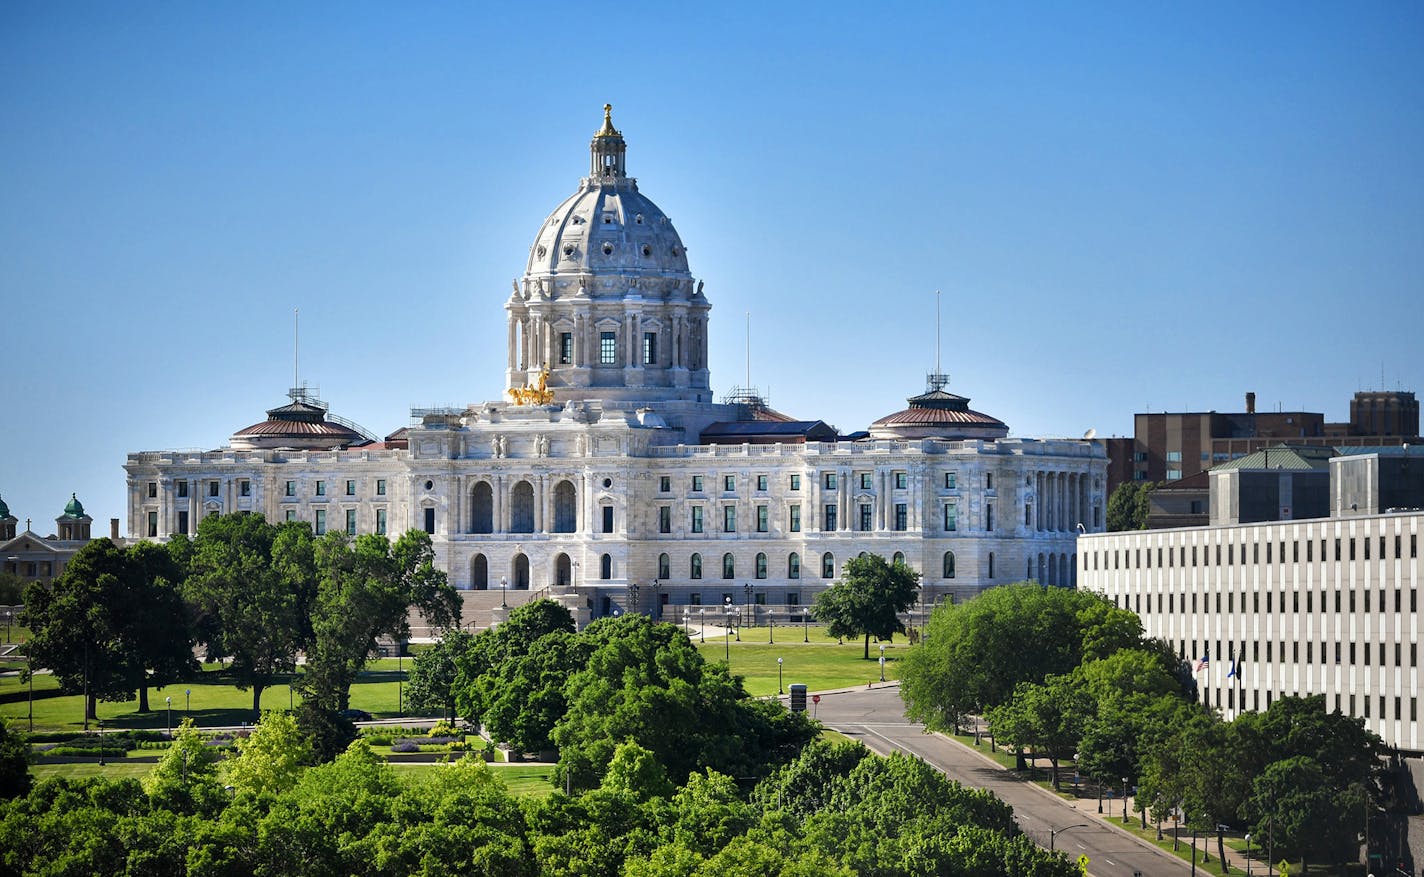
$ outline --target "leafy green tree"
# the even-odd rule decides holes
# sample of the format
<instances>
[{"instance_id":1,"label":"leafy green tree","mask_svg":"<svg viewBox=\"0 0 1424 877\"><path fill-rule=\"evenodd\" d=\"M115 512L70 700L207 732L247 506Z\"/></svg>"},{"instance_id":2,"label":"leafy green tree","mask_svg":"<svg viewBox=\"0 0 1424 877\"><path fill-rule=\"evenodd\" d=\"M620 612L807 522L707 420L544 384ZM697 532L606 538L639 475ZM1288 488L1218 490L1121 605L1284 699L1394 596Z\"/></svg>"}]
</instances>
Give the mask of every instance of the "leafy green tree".
<instances>
[{"instance_id":1,"label":"leafy green tree","mask_svg":"<svg viewBox=\"0 0 1424 877\"><path fill-rule=\"evenodd\" d=\"M128 585L119 632L131 656L139 698L138 711L149 712L149 687L162 687L194 676L200 671L193 652L195 642L190 608L181 596L180 587L187 573L180 559L182 547L173 548L142 540L128 547L124 554L129 568Z\"/></svg>"},{"instance_id":2,"label":"leafy green tree","mask_svg":"<svg viewBox=\"0 0 1424 877\"><path fill-rule=\"evenodd\" d=\"M191 718L185 718L173 734L173 742L151 772L143 778L142 785L155 807L185 814L200 813L211 816L221 810L226 803L226 794L218 778L218 753L213 748L206 746Z\"/></svg>"},{"instance_id":3,"label":"leafy green tree","mask_svg":"<svg viewBox=\"0 0 1424 877\"><path fill-rule=\"evenodd\" d=\"M1059 789L1059 763L1064 758L1071 758L1077 750L1093 713L1095 704L1081 678L1072 673L1049 677L1043 684L1019 683L1009 701L990 710L988 718L995 737L999 742L1020 748L1029 747L1035 756L1042 755L1050 758L1053 787Z\"/></svg>"},{"instance_id":4,"label":"leafy green tree","mask_svg":"<svg viewBox=\"0 0 1424 877\"><path fill-rule=\"evenodd\" d=\"M1085 660L1100 658L1140 644L1142 629L1137 617L1100 596L1082 591L1023 583L992 588L965 603L940 605L931 616L926 637L909 651L901 663L902 695L907 705L907 714L939 730L957 726L962 718L1005 703L1020 682L1042 683L1049 675L1068 673Z\"/></svg>"},{"instance_id":5,"label":"leafy green tree","mask_svg":"<svg viewBox=\"0 0 1424 877\"><path fill-rule=\"evenodd\" d=\"M315 542L314 553L318 584L311 610L312 635L303 682L308 698L331 712L348 709L350 685L377 648L377 640L385 636L401 641L409 637L408 613L413 606L437 630L457 625L460 612L458 594L434 565L430 537L423 531L411 530L393 544L383 535L367 534L352 540L344 532L332 531Z\"/></svg>"},{"instance_id":6,"label":"leafy green tree","mask_svg":"<svg viewBox=\"0 0 1424 877\"><path fill-rule=\"evenodd\" d=\"M297 707L294 714L298 729L309 742L313 763L320 764L330 762L344 752L359 736L354 722L338 710L329 706L318 698L305 698Z\"/></svg>"},{"instance_id":7,"label":"leafy green tree","mask_svg":"<svg viewBox=\"0 0 1424 877\"><path fill-rule=\"evenodd\" d=\"M479 680L480 700L486 705L481 721L493 739L506 742L517 752L540 752L553 749L552 731L569 708L564 686L570 677L586 667L592 648L591 642L570 632L555 630L534 641L525 654L509 657Z\"/></svg>"},{"instance_id":8,"label":"leafy green tree","mask_svg":"<svg viewBox=\"0 0 1424 877\"><path fill-rule=\"evenodd\" d=\"M1253 782L1249 808L1255 812L1268 815L1253 831L1269 831L1275 848L1282 857L1303 860L1303 873L1308 873L1309 859L1337 862L1354 861L1360 840L1358 820L1342 818L1342 814L1359 814L1364 811L1363 789L1359 786L1337 789L1318 762L1308 756L1298 755L1272 762Z\"/></svg>"},{"instance_id":9,"label":"leafy green tree","mask_svg":"<svg viewBox=\"0 0 1424 877\"><path fill-rule=\"evenodd\" d=\"M405 686L405 698L408 711L417 713L439 710L443 716L453 721L456 708L456 684L458 676L457 657L469 649L474 638L472 634L461 630L446 630L432 646L414 657Z\"/></svg>"},{"instance_id":10,"label":"leafy green tree","mask_svg":"<svg viewBox=\"0 0 1424 877\"><path fill-rule=\"evenodd\" d=\"M1156 485L1151 482L1123 482L1116 487L1109 497L1107 509L1107 529L1111 532L1146 529L1148 514L1150 510L1150 495Z\"/></svg>"},{"instance_id":11,"label":"leafy green tree","mask_svg":"<svg viewBox=\"0 0 1424 877\"><path fill-rule=\"evenodd\" d=\"M32 752L28 741L23 734L13 728L7 720L0 718L0 800L24 796L32 786L32 779L29 769L32 759Z\"/></svg>"},{"instance_id":12,"label":"leafy green tree","mask_svg":"<svg viewBox=\"0 0 1424 877\"><path fill-rule=\"evenodd\" d=\"M918 598L919 573L900 562L892 564L879 555L866 553L850 559L844 564L840 580L816 596L812 611L816 618L826 623L831 637L864 637L864 659L869 660L870 638L889 639L905 630L899 616L914 606Z\"/></svg>"},{"instance_id":13,"label":"leafy green tree","mask_svg":"<svg viewBox=\"0 0 1424 877\"><path fill-rule=\"evenodd\" d=\"M6 571L0 571L0 605L9 606L21 605L24 601L24 595L27 585L26 581L17 574Z\"/></svg>"},{"instance_id":14,"label":"leafy green tree","mask_svg":"<svg viewBox=\"0 0 1424 877\"><path fill-rule=\"evenodd\" d=\"M182 591L196 609L199 640L206 645L208 660L230 660L228 670L239 690L253 690L253 712L260 713L262 692L280 676L295 670L297 653L311 641L310 617L316 591L311 531L305 523L295 521L271 526L260 514L238 513L204 517L191 544L189 572Z\"/></svg>"},{"instance_id":15,"label":"leafy green tree","mask_svg":"<svg viewBox=\"0 0 1424 877\"><path fill-rule=\"evenodd\" d=\"M665 771L652 752L633 742L627 742L617 746L600 786L604 789L631 794L640 801L651 798L670 798L675 790Z\"/></svg>"},{"instance_id":16,"label":"leafy green tree","mask_svg":"<svg viewBox=\"0 0 1424 877\"><path fill-rule=\"evenodd\" d=\"M294 718L288 714L276 711L268 711L247 737L238 739L235 744L236 755L228 758L224 763L225 778L238 794L260 795L266 793L278 794L295 786L301 774L301 767L309 762L311 753L309 742L299 729Z\"/></svg>"},{"instance_id":17,"label":"leafy green tree","mask_svg":"<svg viewBox=\"0 0 1424 877\"><path fill-rule=\"evenodd\" d=\"M123 550L107 539L97 539L83 546L52 584L32 583L26 594L26 623L32 628L28 651L32 666L50 669L65 693L86 693L85 720L96 718L96 700L128 700L132 695L142 671L123 630L130 601L133 570Z\"/></svg>"}]
</instances>

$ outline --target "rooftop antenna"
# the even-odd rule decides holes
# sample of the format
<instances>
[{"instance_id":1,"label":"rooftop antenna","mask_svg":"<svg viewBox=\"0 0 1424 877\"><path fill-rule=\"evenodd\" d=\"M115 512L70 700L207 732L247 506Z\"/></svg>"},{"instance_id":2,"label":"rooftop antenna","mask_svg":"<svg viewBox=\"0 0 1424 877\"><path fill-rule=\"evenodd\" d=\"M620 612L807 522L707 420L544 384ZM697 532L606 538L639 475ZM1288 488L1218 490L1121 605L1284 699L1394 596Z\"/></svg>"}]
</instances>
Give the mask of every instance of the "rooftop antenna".
<instances>
[{"instance_id":1,"label":"rooftop antenna","mask_svg":"<svg viewBox=\"0 0 1424 877\"><path fill-rule=\"evenodd\" d=\"M941 294L940 290L936 290L936 359L934 372L927 376L927 387L929 392L941 391L947 385L949 378L941 369L941 321L940 312Z\"/></svg>"},{"instance_id":2,"label":"rooftop antenna","mask_svg":"<svg viewBox=\"0 0 1424 877\"><path fill-rule=\"evenodd\" d=\"M749 388L752 386L750 380L750 312L745 312L746 328L746 373L745 386Z\"/></svg>"},{"instance_id":3,"label":"rooftop antenna","mask_svg":"<svg viewBox=\"0 0 1424 877\"><path fill-rule=\"evenodd\" d=\"M294 367L293 388L299 387L299 309L294 308Z\"/></svg>"}]
</instances>

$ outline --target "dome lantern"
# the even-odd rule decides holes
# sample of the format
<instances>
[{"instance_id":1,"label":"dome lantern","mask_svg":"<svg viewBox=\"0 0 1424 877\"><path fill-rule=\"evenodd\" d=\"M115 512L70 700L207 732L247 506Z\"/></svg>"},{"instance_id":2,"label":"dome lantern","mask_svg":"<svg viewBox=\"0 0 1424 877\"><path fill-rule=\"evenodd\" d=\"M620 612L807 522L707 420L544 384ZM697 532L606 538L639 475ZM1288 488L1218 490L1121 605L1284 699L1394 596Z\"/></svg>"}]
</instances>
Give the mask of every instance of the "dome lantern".
<instances>
[{"instance_id":1,"label":"dome lantern","mask_svg":"<svg viewBox=\"0 0 1424 877\"><path fill-rule=\"evenodd\" d=\"M590 144L591 156L590 176L595 180L606 177L619 178L626 176L625 158L626 154L626 144L620 132L613 127L611 120L611 104L605 104L603 126L594 136Z\"/></svg>"}]
</instances>

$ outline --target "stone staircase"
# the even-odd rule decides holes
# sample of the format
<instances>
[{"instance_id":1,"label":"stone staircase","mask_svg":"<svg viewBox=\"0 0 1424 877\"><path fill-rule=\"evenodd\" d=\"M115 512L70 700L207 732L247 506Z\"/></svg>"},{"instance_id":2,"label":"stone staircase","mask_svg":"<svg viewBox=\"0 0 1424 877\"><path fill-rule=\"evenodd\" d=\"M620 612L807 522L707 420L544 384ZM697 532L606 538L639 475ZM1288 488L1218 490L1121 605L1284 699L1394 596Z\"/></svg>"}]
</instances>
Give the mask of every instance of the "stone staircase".
<instances>
[{"instance_id":1,"label":"stone staircase","mask_svg":"<svg viewBox=\"0 0 1424 877\"><path fill-rule=\"evenodd\" d=\"M462 600L460 629L473 633L489 628L495 614L503 604L513 608L547 595L542 588L538 591L463 590L458 592ZM428 626L418 612L412 611L409 616L411 642L432 642L438 638L438 632Z\"/></svg>"}]
</instances>

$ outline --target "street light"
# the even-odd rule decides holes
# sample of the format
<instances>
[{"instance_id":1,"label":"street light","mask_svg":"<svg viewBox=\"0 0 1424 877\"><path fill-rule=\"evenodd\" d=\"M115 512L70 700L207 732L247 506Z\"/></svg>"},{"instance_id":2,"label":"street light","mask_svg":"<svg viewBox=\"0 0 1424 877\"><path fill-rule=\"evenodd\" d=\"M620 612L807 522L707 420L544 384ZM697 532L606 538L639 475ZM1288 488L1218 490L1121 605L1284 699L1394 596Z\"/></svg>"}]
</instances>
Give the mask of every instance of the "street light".
<instances>
[{"instance_id":1,"label":"street light","mask_svg":"<svg viewBox=\"0 0 1424 877\"><path fill-rule=\"evenodd\" d=\"M744 584L745 598L745 606L746 606L751 618L750 624L754 627L756 619L756 615L753 603L753 587L750 583ZM744 617L743 624L747 623Z\"/></svg>"},{"instance_id":2,"label":"street light","mask_svg":"<svg viewBox=\"0 0 1424 877\"><path fill-rule=\"evenodd\" d=\"M774 631L775 621L773 613L769 611L768 615L769 623L769 644L774 644Z\"/></svg>"},{"instance_id":3,"label":"street light","mask_svg":"<svg viewBox=\"0 0 1424 877\"><path fill-rule=\"evenodd\" d=\"M1057 829L1050 828L1050 852L1055 851L1056 837L1057 834L1066 832L1073 829L1081 827L1088 827L1089 823L1080 823Z\"/></svg>"},{"instance_id":4,"label":"street light","mask_svg":"<svg viewBox=\"0 0 1424 877\"><path fill-rule=\"evenodd\" d=\"M171 708L172 696L165 696L167 719L167 736L171 739Z\"/></svg>"},{"instance_id":5,"label":"street light","mask_svg":"<svg viewBox=\"0 0 1424 877\"><path fill-rule=\"evenodd\" d=\"M501 585L501 608L507 608L506 596L507 592L508 580L508 576L502 576L500 581Z\"/></svg>"},{"instance_id":6,"label":"street light","mask_svg":"<svg viewBox=\"0 0 1424 877\"><path fill-rule=\"evenodd\" d=\"M398 714L403 714L403 644L397 641L398 657Z\"/></svg>"},{"instance_id":7,"label":"street light","mask_svg":"<svg viewBox=\"0 0 1424 877\"><path fill-rule=\"evenodd\" d=\"M1251 841L1252 837L1250 833L1245 833L1246 849L1247 871L1247 877L1251 877L1252 873L1251 846Z\"/></svg>"},{"instance_id":8,"label":"street light","mask_svg":"<svg viewBox=\"0 0 1424 877\"><path fill-rule=\"evenodd\" d=\"M1123 823L1128 824L1128 785L1129 779L1126 777L1122 777L1123 789Z\"/></svg>"},{"instance_id":9,"label":"street light","mask_svg":"<svg viewBox=\"0 0 1424 877\"><path fill-rule=\"evenodd\" d=\"M724 660L730 665L730 637L724 634ZM729 627L733 624L733 614L736 610L729 601L726 609L727 615L727 623Z\"/></svg>"},{"instance_id":10,"label":"street light","mask_svg":"<svg viewBox=\"0 0 1424 877\"><path fill-rule=\"evenodd\" d=\"M879 649L880 655L879 659L880 673L880 681L884 683L885 679L884 671L885 665L885 644L880 644Z\"/></svg>"},{"instance_id":11,"label":"street light","mask_svg":"<svg viewBox=\"0 0 1424 877\"><path fill-rule=\"evenodd\" d=\"M803 607L801 612L803 619L803 643L809 643L808 625L809 607Z\"/></svg>"},{"instance_id":12,"label":"street light","mask_svg":"<svg viewBox=\"0 0 1424 877\"><path fill-rule=\"evenodd\" d=\"M700 637L703 644L705 644L705 626L706 620L705 611L705 607L699 608L699 613L701 625Z\"/></svg>"},{"instance_id":13,"label":"street light","mask_svg":"<svg viewBox=\"0 0 1424 877\"><path fill-rule=\"evenodd\" d=\"M191 695L191 688L187 688L189 689L185 689L185 715L190 713Z\"/></svg>"},{"instance_id":14,"label":"street light","mask_svg":"<svg viewBox=\"0 0 1424 877\"><path fill-rule=\"evenodd\" d=\"M655 578L653 584L655 596L655 603L653 616L655 621L662 621L661 592L661 586L660 579Z\"/></svg>"},{"instance_id":15,"label":"street light","mask_svg":"<svg viewBox=\"0 0 1424 877\"><path fill-rule=\"evenodd\" d=\"M784 688L782 683L783 657L777 657L778 669L778 693L780 694L784 693Z\"/></svg>"},{"instance_id":16,"label":"street light","mask_svg":"<svg viewBox=\"0 0 1424 877\"><path fill-rule=\"evenodd\" d=\"M105 766L104 733L104 724L102 719L98 719L98 726L100 739L99 756L99 762L100 766Z\"/></svg>"}]
</instances>

